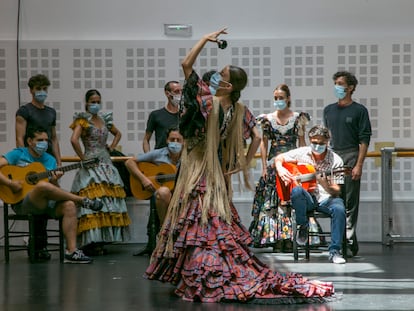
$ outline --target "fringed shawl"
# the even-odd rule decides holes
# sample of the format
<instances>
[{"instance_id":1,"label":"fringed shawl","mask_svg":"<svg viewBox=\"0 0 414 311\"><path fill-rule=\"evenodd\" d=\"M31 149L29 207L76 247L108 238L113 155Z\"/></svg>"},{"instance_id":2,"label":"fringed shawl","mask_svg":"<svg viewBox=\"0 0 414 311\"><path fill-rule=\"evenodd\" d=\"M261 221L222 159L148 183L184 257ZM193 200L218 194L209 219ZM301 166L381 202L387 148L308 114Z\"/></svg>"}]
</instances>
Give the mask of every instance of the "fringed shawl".
<instances>
[{"instance_id":1,"label":"fringed shawl","mask_svg":"<svg viewBox=\"0 0 414 311\"><path fill-rule=\"evenodd\" d=\"M227 138L222 142L223 160L221 164L218 155L220 140L220 128L219 124L220 104L218 97L213 99L213 107L207 118L207 131L206 140L200 142L189 151L186 147L186 142L185 142L181 159L181 167L172 198L170 202L165 224L169 223L171 225L164 257L173 257L173 250L175 227L182 213L186 211L188 205L193 200L198 200L202 208L202 215L201 224L207 224L209 213L217 214L230 225L231 221L230 202L232 193L231 188L231 175L225 176L223 173L237 169L241 169L245 174L244 180L248 183L246 160L244 152L243 135L243 123L245 110L245 106L239 103L236 104L233 119L230 124L231 129ZM202 179L205 179L205 187L206 191L203 194L198 187Z\"/></svg>"}]
</instances>

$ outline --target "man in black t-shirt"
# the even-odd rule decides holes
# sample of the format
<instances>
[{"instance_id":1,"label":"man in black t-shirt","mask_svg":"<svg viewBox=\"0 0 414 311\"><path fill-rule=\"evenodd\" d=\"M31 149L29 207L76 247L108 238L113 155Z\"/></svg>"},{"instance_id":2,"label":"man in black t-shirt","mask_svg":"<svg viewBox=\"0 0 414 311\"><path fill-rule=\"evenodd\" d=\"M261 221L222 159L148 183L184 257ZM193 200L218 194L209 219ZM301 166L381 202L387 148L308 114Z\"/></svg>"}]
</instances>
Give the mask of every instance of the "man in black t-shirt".
<instances>
[{"instance_id":1,"label":"man in black t-shirt","mask_svg":"<svg viewBox=\"0 0 414 311\"><path fill-rule=\"evenodd\" d=\"M50 81L45 75L39 74L30 78L28 84L32 98L31 102L21 106L16 113L16 123L15 127L16 135L16 147L25 147L25 136L30 128L36 128L41 127L46 129L49 139L48 153L55 157L58 166L61 166L61 158L59 145L56 133L56 112L54 108L44 105L48 94L48 88L50 85Z\"/></svg>"},{"instance_id":2,"label":"man in black t-shirt","mask_svg":"<svg viewBox=\"0 0 414 311\"><path fill-rule=\"evenodd\" d=\"M343 159L344 165L352 168L352 172L351 176L345 176L345 181L342 196L345 202L347 221L347 257L356 256L359 250L358 242L356 233L360 196L360 185L363 166L372 133L368 111L366 107L354 101L352 97L358 83L357 79L352 73L345 71L341 71L333 74L334 88L334 92L338 101L325 107L323 115L324 123L331 133L331 146L334 152L338 154Z\"/></svg>"},{"instance_id":3,"label":"man in black t-shirt","mask_svg":"<svg viewBox=\"0 0 414 311\"><path fill-rule=\"evenodd\" d=\"M152 111L149 116L147 123L147 126L142 146L145 153L151 151L150 142L153 133L155 132L155 144L154 149L162 148L167 146L166 141L166 134L168 130L173 127L178 127L179 119L179 104L181 99L182 87L178 81L170 81L165 84L164 90L168 101L164 107L160 109Z\"/></svg>"}]
</instances>

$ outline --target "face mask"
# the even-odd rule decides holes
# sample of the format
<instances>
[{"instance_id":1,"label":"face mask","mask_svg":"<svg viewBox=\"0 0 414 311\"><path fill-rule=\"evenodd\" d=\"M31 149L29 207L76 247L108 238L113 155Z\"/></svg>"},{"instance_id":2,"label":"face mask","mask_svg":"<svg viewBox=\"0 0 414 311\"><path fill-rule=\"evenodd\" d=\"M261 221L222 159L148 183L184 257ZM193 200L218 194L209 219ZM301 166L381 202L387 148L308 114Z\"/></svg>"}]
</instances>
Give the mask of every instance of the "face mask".
<instances>
[{"instance_id":1,"label":"face mask","mask_svg":"<svg viewBox=\"0 0 414 311\"><path fill-rule=\"evenodd\" d=\"M310 147L311 147L312 152L316 153L317 154L321 154L325 152L326 150L326 146L327 148L326 144L317 144L311 143Z\"/></svg>"},{"instance_id":2,"label":"face mask","mask_svg":"<svg viewBox=\"0 0 414 311\"><path fill-rule=\"evenodd\" d=\"M97 103L91 103L88 107L88 109L90 113L95 115L100 111L101 107L101 105Z\"/></svg>"},{"instance_id":3,"label":"face mask","mask_svg":"<svg viewBox=\"0 0 414 311\"><path fill-rule=\"evenodd\" d=\"M40 155L40 156L44 154L48 148L48 142L46 141L39 141L41 142L37 142L35 147L34 148L35 152L39 155Z\"/></svg>"},{"instance_id":4,"label":"face mask","mask_svg":"<svg viewBox=\"0 0 414 311\"><path fill-rule=\"evenodd\" d=\"M170 94L174 97L171 99L171 103L175 106L178 106L181 101L181 95L174 95Z\"/></svg>"},{"instance_id":5,"label":"face mask","mask_svg":"<svg viewBox=\"0 0 414 311\"><path fill-rule=\"evenodd\" d=\"M36 91L34 97L36 101L40 103L44 103L47 97L47 95L48 95L46 91L42 90L40 91Z\"/></svg>"},{"instance_id":6,"label":"face mask","mask_svg":"<svg viewBox=\"0 0 414 311\"><path fill-rule=\"evenodd\" d=\"M182 144L177 142L169 142L168 145L168 149L171 153L176 154L180 152L182 148Z\"/></svg>"},{"instance_id":7,"label":"face mask","mask_svg":"<svg viewBox=\"0 0 414 311\"><path fill-rule=\"evenodd\" d=\"M211 76L210 81L210 86L209 84L210 93L214 96L216 93L219 87L219 83L221 82L222 78L221 74L218 72L216 72Z\"/></svg>"},{"instance_id":8,"label":"face mask","mask_svg":"<svg viewBox=\"0 0 414 311\"><path fill-rule=\"evenodd\" d=\"M345 87L339 85L335 85L334 88L334 92L335 96L339 99L341 99L345 98L346 94L346 92Z\"/></svg>"},{"instance_id":9,"label":"face mask","mask_svg":"<svg viewBox=\"0 0 414 311\"><path fill-rule=\"evenodd\" d=\"M277 110L282 110L286 108L287 104L285 100L275 100L274 102L274 106L276 109Z\"/></svg>"}]
</instances>

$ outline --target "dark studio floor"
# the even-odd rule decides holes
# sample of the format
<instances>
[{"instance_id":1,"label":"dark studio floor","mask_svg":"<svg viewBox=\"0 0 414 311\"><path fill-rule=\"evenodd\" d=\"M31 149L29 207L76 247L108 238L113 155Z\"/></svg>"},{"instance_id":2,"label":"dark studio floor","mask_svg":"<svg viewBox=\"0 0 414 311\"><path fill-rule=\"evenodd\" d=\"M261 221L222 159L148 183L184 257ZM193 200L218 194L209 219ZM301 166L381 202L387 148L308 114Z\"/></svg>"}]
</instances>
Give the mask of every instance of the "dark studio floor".
<instances>
[{"instance_id":1,"label":"dark studio floor","mask_svg":"<svg viewBox=\"0 0 414 311\"><path fill-rule=\"evenodd\" d=\"M93 311L120 310L187 310L191 311L218 310L234 311L245 310L402 310L414 310L414 270L412 266L414 255L414 243L398 243L392 247L384 246L379 243L361 243L359 256L352 258L344 265L328 264L327 253L312 253L310 263L303 260L295 263L292 254L271 253L269 249L254 249L258 256L275 270L282 271L296 271L311 278L333 281L340 298L336 301L321 305L301 305L277 306L230 303L209 304L185 302L174 296L173 286L156 281L148 281L142 277L149 261L149 257L135 257L131 254L143 245L128 244L107 246L108 254L94 258L95 262L90 265L61 264L58 259L58 254L54 252L51 262L30 264L24 252L12 253L10 263L6 264L2 256L0 267L0 310L60 310L64 311L83 310Z\"/></svg>"}]
</instances>

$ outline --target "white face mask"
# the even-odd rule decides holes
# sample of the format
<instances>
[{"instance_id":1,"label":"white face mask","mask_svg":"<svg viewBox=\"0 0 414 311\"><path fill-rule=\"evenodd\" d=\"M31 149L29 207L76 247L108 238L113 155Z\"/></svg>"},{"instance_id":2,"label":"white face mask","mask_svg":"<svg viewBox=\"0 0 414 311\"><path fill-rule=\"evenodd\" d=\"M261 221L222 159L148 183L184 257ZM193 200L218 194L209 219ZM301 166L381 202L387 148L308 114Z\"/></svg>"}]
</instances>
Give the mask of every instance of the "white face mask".
<instances>
[{"instance_id":1,"label":"white face mask","mask_svg":"<svg viewBox=\"0 0 414 311\"><path fill-rule=\"evenodd\" d=\"M172 97L171 102L174 106L178 106L179 105L181 101L181 97L182 97L181 95L173 94L171 94L173 98Z\"/></svg>"}]
</instances>

